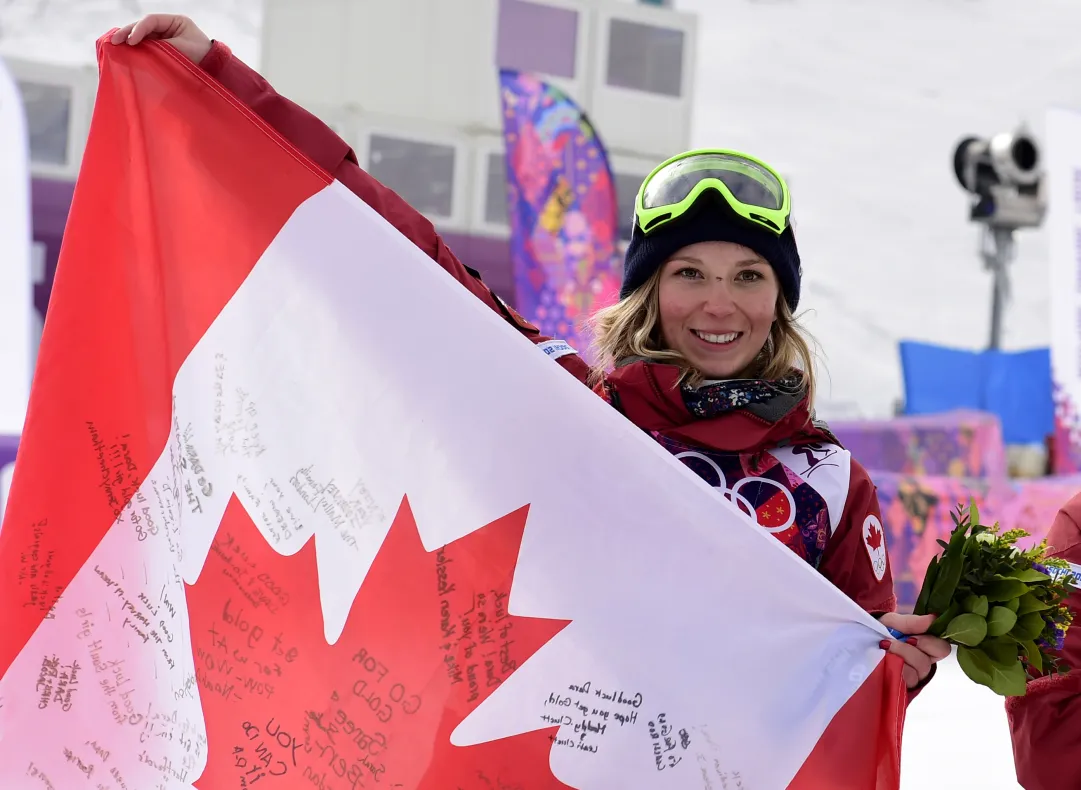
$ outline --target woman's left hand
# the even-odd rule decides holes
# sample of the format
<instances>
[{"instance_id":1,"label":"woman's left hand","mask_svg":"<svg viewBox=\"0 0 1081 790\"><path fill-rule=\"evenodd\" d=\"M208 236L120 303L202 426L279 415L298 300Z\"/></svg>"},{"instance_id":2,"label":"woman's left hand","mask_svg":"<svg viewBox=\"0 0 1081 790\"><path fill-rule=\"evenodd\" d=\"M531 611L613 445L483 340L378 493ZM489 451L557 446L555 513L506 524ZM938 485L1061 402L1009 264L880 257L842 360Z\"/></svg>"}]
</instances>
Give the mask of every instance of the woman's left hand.
<instances>
[{"instance_id":1,"label":"woman's left hand","mask_svg":"<svg viewBox=\"0 0 1081 790\"><path fill-rule=\"evenodd\" d=\"M881 646L904 660L903 676L908 689L913 689L920 685L929 675L935 663L950 655L952 646L943 639L925 633L937 617L932 614L920 616L899 614L891 612L882 615L878 620L882 625L907 635L905 640L883 640Z\"/></svg>"}]
</instances>

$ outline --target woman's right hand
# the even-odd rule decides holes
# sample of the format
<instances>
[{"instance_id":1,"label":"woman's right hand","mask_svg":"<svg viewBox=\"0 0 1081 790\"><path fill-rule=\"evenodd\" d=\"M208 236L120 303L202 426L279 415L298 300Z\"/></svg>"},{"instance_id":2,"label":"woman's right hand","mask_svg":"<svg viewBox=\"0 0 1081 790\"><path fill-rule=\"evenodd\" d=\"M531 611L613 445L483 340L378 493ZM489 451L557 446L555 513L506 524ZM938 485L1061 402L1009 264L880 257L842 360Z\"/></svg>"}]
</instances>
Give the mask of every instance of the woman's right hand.
<instances>
[{"instance_id":1,"label":"woman's right hand","mask_svg":"<svg viewBox=\"0 0 1081 790\"><path fill-rule=\"evenodd\" d=\"M111 38L111 43L136 45L144 40L153 39L161 40L170 44L195 64L199 64L210 50L212 43L208 36L187 17L181 15L163 14L151 14L116 31Z\"/></svg>"}]
</instances>

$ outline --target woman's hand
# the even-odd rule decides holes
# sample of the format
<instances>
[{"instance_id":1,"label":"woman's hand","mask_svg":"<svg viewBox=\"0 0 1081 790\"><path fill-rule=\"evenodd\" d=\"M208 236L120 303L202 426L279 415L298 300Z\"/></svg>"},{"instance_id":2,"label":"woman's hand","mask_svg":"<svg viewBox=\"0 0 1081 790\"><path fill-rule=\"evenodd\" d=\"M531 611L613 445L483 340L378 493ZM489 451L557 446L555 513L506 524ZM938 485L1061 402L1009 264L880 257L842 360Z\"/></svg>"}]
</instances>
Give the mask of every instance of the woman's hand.
<instances>
[{"instance_id":1,"label":"woman's hand","mask_svg":"<svg viewBox=\"0 0 1081 790\"><path fill-rule=\"evenodd\" d=\"M929 675L935 663L950 655L951 649L950 644L941 638L925 634L936 618L933 614L920 616L899 614L890 612L880 616L879 621L882 625L907 635L905 640L883 640L881 646L890 652L903 658L905 662L903 674L908 689L913 689L920 685Z\"/></svg>"},{"instance_id":2,"label":"woman's hand","mask_svg":"<svg viewBox=\"0 0 1081 790\"><path fill-rule=\"evenodd\" d=\"M117 31L111 38L111 43L136 45L146 39L156 39L168 42L195 64L200 63L211 48L212 42L189 18L180 15L164 14L149 14L137 22L128 25Z\"/></svg>"}]
</instances>

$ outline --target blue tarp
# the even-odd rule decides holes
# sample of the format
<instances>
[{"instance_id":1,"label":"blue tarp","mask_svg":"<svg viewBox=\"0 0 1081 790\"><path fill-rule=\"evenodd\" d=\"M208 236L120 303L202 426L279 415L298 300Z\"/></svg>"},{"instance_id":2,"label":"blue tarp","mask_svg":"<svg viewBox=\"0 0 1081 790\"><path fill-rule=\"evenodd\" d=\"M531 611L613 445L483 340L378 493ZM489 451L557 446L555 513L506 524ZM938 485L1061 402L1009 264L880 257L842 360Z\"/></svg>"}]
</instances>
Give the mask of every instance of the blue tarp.
<instances>
[{"instance_id":1,"label":"blue tarp","mask_svg":"<svg viewBox=\"0 0 1081 790\"><path fill-rule=\"evenodd\" d=\"M1053 410L1050 353L1046 348L1016 352L986 351L978 352L923 343L904 341L900 345L905 394L905 414L929 414L961 409L976 409L996 414L1001 421L1004 441L1008 444L1042 443L1053 430Z\"/></svg>"}]
</instances>

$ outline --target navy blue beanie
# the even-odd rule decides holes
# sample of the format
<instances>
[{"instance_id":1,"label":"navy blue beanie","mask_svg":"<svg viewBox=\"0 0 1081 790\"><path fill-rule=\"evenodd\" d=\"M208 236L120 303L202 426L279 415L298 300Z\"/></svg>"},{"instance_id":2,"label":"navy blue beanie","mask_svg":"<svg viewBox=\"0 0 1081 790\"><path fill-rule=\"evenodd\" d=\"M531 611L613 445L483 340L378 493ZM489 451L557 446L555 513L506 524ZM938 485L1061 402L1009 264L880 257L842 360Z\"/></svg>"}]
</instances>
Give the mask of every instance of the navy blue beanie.
<instances>
[{"instance_id":1,"label":"navy blue beanie","mask_svg":"<svg viewBox=\"0 0 1081 790\"><path fill-rule=\"evenodd\" d=\"M709 241L722 241L738 244L754 251L770 264L778 278L782 292L791 311L795 311L799 301L802 271L800 259L791 225L779 236L767 230L754 227L745 220L737 217L725 206L722 210L715 201L702 200L691 212L646 236L636 223L626 253L620 299L625 298L642 285L677 251L692 244Z\"/></svg>"}]
</instances>

